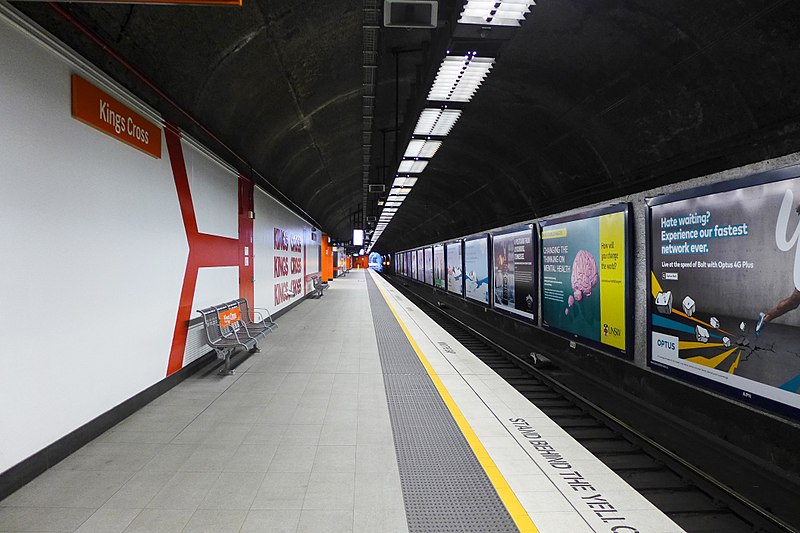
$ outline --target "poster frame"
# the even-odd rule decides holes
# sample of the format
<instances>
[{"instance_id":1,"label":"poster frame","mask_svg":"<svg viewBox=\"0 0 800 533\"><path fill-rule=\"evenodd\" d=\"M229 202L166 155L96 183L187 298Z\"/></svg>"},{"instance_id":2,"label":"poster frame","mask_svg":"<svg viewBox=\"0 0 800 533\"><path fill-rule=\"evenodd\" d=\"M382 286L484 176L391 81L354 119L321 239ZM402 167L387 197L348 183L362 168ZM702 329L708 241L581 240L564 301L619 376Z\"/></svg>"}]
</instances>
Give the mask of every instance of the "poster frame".
<instances>
[{"instance_id":1,"label":"poster frame","mask_svg":"<svg viewBox=\"0 0 800 533\"><path fill-rule=\"evenodd\" d=\"M624 216L625 244L624 251L626 262L624 271L625 287L624 301L625 305L625 350L620 349L547 324L545 318L540 293L540 304L541 312L540 321L542 329L553 333L559 336L601 352L631 361L635 358L633 353L634 339L634 302L633 295L635 291L633 285L635 280L633 266L634 259L633 248L634 234L633 230L632 217L633 208L631 202L623 202L562 216L544 219L538 221L538 257L539 287L544 288L543 278L544 272L542 233L547 226L562 224L574 221L600 217L604 215L622 212Z\"/></svg>"},{"instance_id":2,"label":"poster frame","mask_svg":"<svg viewBox=\"0 0 800 533\"><path fill-rule=\"evenodd\" d=\"M423 249L423 276L422 283L427 286L435 287L434 275L433 254L433 246L424 246ZM427 270L427 258L430 257L431 265L431 283L428 283L426 278Z\"/></svg>"},{"instance_id":3,"label":"poster frame","mask_svg":"<svg viewBox=\"0 0 800 533\"><path fill-rule=\"evenodd\" d=\"M491 275L490 302L493 311L504 316L517 320L528 325L538 325L538 317L540 305L539 282L539 277L540 259L538 255L539 239L537 224L531 222L491 232L491 238L490 243L491 247L490 262ZM529 231L531 235L533 251L533 270L532 274L533 282L533 292L536 299L532 316L528 317L508 310L496 307L494 297L494 241L495 237L520 232L525 230Z\"/></svg>"},{"instance_id":4,"label":"poster frame","mask_svg":"<svg viewBox=\"0 0 800 533\"><path fill-rule=\"evenodd\" d=\"M462 274L466 269L466 259L465 255L467 242L474 241L482 239L486 239L487 243L487 267L489 290L490 297L488 302L483 302L466 295L466 283L462 280L463 290L462 292L464 300L486 308L491 308L491 288L493 281L493 277L491 259L491 247L492 245L491 234L487 232L462 238Z\"/></svg>"},{"instance_id":5,"label":"poster frame","mask_svg":"<svg viewBox=\"0 0 800 533\"><path fill-rule=\"evenodd\" d=\"M453 296L458 296L465 299L464 291L465 293L465 285L463 282L464 256L464 239L454 239L449 241L444 241L445 251L445 270L447 271L449 264L447 256L447 247L452 244L456 244L460 247L460 252L462 276L461 291L457 292L450 290L448 283L448 278L445 279L445 292Z\"/></svg>"},{"instance_id":6,"label":"poster frame","mask_svg":"<svg viewBox=\"0 0 800 533\"><path fill-rule=\"evenodd\" d=\"M674 367L653 361L652 348L651 297L652 283L651 276L653 261L651 238L655 237L652 223L653 207L661 205L723 193L794 179L800 179L800 165L794 165L783 168L755 173L730 180L686 189L647 199L645 209L645 244L646 292L647 298L645 327L646 335L646 364L651 370L707 391L716 393L735 403L754 407L796 420L800 420L800 409L773 399L764 397L757 393L726 384Z\"/></svg>"},{"instance_id":7,"label":"poster frame","mask_svg":"<svg viewBox=\"0 0 800 533\"><path fill-rule=\"evenodd\" d=\"M434 289L439 290L446 290L447 282L447 275L446 246L444 242L440 242L432 245L433 257L433 285ZM436 284L436 265L435 261L436 255L436 248L441 246L442 250L444 272L443 283L443 287L438 287Z\"/></svg>"}]
</instances>

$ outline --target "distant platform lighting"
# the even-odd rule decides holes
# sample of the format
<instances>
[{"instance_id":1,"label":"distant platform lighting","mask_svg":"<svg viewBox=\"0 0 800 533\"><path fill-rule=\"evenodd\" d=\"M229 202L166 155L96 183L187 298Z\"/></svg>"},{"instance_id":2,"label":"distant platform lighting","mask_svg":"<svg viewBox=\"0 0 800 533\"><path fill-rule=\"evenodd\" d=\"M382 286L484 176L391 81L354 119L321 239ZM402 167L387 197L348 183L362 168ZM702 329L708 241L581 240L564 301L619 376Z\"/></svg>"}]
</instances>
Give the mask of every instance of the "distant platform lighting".
<instances>
[{"instance_id":1,"label":"distant platform lighting","mask_svg":"<svg viewBox=\"0 0 800 533\"><path fill-rule=\"evenodd\" d=\"M414 135L420 135L447 136L461 115L461 110L445 109L425 108L421 114L414 131Z\"/></svg>"},{"instance_id":2,"label":"distant platform lighting","mask_svg":"<svg viewBox=\"0 0 800 533\"><path fill-rule=\"evenodd\" d=\"M469 102L488 74L494 63L494 58L477 57L476 52L472 51L464 55L458 56L447 56L443 60L427 98L430 101L442 101Z\"/></svg>"},{"instance_id":3,"label":"distant platform lighting","mask_svg":"<svg viewBox=\"0 0 800 533\"><path fill-rule=\"evenodd\" d=\"M497 2L480 0L468 0L462 12L458 22L464 24L472 24L502 26L520 26L521 21L525 20L525 15L530 11L530 7L536 5L533 0L506 0Z\"/></svg>"}]
</instances>

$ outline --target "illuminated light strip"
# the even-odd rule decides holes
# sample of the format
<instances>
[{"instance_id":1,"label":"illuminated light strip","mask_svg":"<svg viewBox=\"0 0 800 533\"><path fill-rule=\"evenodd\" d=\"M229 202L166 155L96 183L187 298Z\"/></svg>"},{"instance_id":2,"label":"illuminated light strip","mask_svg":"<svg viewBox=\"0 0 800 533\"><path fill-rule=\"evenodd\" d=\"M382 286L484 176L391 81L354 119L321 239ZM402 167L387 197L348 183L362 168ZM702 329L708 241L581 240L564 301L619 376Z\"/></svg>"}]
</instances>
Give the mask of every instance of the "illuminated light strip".
<instances>
[{"instance_id":1,"label":"illuminated light strip","mask_svg":"<svg viewBox=\"0 0 800 533\"><path fill-rule=\"evenodd\" d=\"M445 136L449 133L461 115L461 110L425 108L421 114L414 131L414 135L422 135Z\"/></svg>"},{"instance_id":2,"label":"illuminated light strip","mask_svg":"<svg viewBox=\"0 0 800 533\"><path fill-rule=\"evenodd\" d=\"M465 6L458 21L459 23L466 24L492 25L499 26L520 26L520 22L525 20L525 15L530 12L530 7L536 5L534 0L501 0L497 1L473 0L469 0Z\"/></svg>"},{"instance_id":3,"label":"illuminated light strip","mask_svg":"<svg viewBox=\"0 0 800 533\"><path fill-rule=\"evenodd\" d=\"M434 369L429 362L390 302L388 296L380 285L375 283L383 298L429 376L477 459L481 465L520 533L539 533L538 529L485 448Z\"/></svg>"},{"instance_id":4,"label":"illuminated light strip","mask_svg":"<svg viewBox=\"0 0 800 533\"><path fill-rule=\"evenodd\" d=\"M486 58L476 57L476 52L472 52L462 56L447 56L443 60L427 98L429 100L442 101L469 102L493 66L494 58Z\"/></svg>"},{"instance_id":5,"label":"illuminated light strip","mask_svg":"<svg viewBox=\"0 0 800 533\"><path fill-rule=\"evenodd\" d=\"M433 157L441 146L442 142L438 140L426 140L413 139L409 143L404 155L407 158L425 158L429 159Z\"/></svg>"},{"instance_id":6,"label":"illuminated light strip","mask_svg":"<svg viewBox=\"0 0 800 533\"><path fill-rule=\"evenodd\" d=\"M399 165L398 172L409 173L415 174L423 172L427 165L429 161L421 160L402 160Z\"/></svg>"},{"instance_id":7,"label":"illuminated light strip","mask_svg":"<svg viewBox=\"0 0 800 533\"><path fill-rule=\"evenodd\" d=\"M417 183L418 178L414 177L402 176L397 176L394 181L392 187L412 187Z\"/></svg>"}]
</instances>

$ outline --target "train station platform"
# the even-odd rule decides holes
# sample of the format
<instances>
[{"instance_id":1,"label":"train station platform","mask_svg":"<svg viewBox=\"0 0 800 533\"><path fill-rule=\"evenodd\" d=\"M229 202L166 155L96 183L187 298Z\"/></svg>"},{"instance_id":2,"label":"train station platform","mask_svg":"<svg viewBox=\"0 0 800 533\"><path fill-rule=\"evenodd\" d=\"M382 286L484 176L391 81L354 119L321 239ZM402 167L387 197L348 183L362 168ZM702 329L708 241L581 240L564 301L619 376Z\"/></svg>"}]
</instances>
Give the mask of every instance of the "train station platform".
<instances>
[{"instance_id":1,"label":"train station platform","mask_svg":"<svg viewBox=\"0 0 800 533\"><path fill-rule=\"evenodd\" d=\"M265 340L261 352L239 362L235 376L220 376L212 366L194 375L0 502L0 531L159 532L351 531L368 532L570 532L670 533L682 530L373 271L358 271L334 282L323 298L301 303L279 319L279 328Z\"/></svg>"}]
</instances>

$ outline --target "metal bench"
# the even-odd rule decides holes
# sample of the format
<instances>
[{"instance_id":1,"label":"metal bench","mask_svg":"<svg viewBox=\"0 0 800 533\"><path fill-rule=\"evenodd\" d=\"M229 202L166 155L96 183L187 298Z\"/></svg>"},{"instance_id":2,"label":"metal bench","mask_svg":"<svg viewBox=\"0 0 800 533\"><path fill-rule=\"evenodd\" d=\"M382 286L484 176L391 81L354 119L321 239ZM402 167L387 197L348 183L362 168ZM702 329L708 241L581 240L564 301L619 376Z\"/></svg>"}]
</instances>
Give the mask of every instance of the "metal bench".
<instances>
[{"instance_id":1,"label":"metal bench","mask_svg":"<svg viewBox=\"0 0 800 533\"><path fill-rule=\"evenodd\" d=\"M312 281L313 287L311 295L316 298L321 298L323 295L323 291L329 287L328 282L323 282L321 277L313 276Z\"/></svg>"},{"instance_id":2,"label":"metal bench","mask_svg":"<svg viewBox=\"0 0 800 533\"><path fill-rule=\"evenodd\" d=\"M258 341L277 327L268 310L259 308L254 312L259 318L257 322L250 319L250 310L246 299L241 298L233 301L199 310L204 322L204 330L208 344L215 350L218 359L225 359L225 364L220 374L231 375L236 372L230 366L230 359L234 352L241 348L247 351L259 352ZM260 312L266 310L266 317Z\"/></svg>"}]
</instances>

